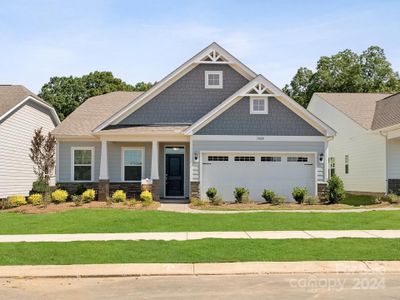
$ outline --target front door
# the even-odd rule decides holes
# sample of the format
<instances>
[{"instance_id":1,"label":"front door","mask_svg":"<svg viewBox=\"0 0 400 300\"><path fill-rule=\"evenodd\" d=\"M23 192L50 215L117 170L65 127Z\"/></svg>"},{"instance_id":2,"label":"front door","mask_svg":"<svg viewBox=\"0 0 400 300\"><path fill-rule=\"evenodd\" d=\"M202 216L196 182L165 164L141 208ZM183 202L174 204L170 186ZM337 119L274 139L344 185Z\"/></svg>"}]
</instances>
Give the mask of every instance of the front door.
<instances>
[{"instance_id":1,"label":"front door","mask_svg":"<svg viewBox=\"0 0 400 300\"><path fill-rule=\"evenodd\" d=\"M166 154L166 168L165 181L166 197L179 197L184 196L184 154Z\"/></svg>"}]
</instances>

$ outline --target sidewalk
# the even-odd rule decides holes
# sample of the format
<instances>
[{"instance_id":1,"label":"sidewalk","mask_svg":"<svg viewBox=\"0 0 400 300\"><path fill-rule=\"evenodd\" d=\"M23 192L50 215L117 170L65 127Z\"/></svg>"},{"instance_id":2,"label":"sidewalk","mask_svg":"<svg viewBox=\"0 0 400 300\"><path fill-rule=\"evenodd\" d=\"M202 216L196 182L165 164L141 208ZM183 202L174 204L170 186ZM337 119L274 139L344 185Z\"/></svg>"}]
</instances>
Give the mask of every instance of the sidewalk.
<instances>
[{"instance_id":1,"label":"sidewalk","mask_svg":"<svg viewBox=\"0 0 400 300\"><path fill-rule=\"evenodd\" d=\"M223 211L213 210L206 210L194 209L190 208L189 204L183 203L161 203L160 207L157 209L163 211L174 212L202 214L226 214L249 213L260 213L265 212L272 213L276 212L301 213L358 213L372 211L396 211L400 210L400 208L394 207L372 208L361 208L339 209L330 209L318 210L314 209L304 210L306 209L298 210L290 209L284 210L273 209L269 210L251 210L233 211L227 210Z\"/></svg>"},{"instance_id":2,"label":"sidewalk","mask_svg":"<svg viewBox=\"0 0 400 300\"><path fill-rule=\"evenodd\" d=\"M62 242L85 241L101 241L130 240L134 241L141 240L161 240L165 241L176 240L180 241L195 240L209 238L232 239L305 239L322 238L329 239L346 237L351 238L400 238L400 230L329 230L319 231L314 230L310 231L242 231L220 232L154 232L132 233L95 233L73 234L36 234L14 235L0 235L0 243L17 242Z\"/></svg>"},{"instance_id":3,"label":"sidewalk","mask_svg":"<svg viewBox=\"0 0 400 300\"><path fill-rule=\"evenodd\" d=\"M31 266L0 266L0 278L23 277L116 277L141 276L192 275L227 275L250 274L283 274L316 273L329 273L333 274L348 273L380 273L378 274L400 273L400 261L317 261L313 262L247 262L225 263L201 263L163 264L159 263L139 264L103 264L81 265L53 265Z\"/></svg>"}]
</instances>

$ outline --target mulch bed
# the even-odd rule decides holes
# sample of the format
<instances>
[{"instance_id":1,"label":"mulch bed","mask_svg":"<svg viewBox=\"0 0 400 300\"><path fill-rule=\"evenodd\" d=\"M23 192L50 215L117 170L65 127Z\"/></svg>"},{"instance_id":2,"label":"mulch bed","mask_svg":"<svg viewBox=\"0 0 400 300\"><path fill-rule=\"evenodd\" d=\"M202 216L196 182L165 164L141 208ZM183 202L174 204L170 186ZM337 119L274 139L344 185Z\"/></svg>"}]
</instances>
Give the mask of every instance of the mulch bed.
<instances>
[{"instance_id":1,"label":"mulch bed","mask_svg":"<svg viewBox=\"0 0 400 300\"><path fill-rule=\"evenodd\" d=\"M82 206L77 206L72 202L68 202L57 204L51 203L45 208L40 206L26 205L21 206L4 210L2 211L23 213L32 214L38 214L47 213L60 212L74 209L91 208L117 209L142 210L156 210L160 207L160 203L155 201L148 207L143 207L139 201L136 205L132 206L125 203L113 203L109 204L103 201L91 201L93 202L83 204Z\"/></svg>"}]
</instances>

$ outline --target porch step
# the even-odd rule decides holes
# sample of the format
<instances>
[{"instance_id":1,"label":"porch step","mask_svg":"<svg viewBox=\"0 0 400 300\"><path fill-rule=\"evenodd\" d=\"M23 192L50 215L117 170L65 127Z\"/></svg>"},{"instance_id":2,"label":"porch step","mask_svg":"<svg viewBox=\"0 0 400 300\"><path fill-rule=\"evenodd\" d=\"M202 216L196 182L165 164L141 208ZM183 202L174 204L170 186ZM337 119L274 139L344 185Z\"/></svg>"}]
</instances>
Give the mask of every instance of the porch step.
<instances>
[{"instance_id":1,"label":"porch step","mask_svg":"<svg viewBox=\"0 0 400 300\"><path fill-rule=\"evenodd\" d=\"M184 204L189 203L189 199L185 198L161 198L160 201L160 203L180 204Z\"/></svg>"}]
</instances>

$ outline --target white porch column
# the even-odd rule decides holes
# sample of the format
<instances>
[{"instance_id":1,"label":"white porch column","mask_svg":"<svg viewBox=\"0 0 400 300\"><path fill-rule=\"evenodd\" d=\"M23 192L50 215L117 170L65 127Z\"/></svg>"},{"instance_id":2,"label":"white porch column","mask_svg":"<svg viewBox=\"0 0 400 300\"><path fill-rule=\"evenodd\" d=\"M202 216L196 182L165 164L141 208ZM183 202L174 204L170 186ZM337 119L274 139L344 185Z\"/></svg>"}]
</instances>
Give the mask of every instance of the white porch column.
<instances>
[{"instance_id":1,"label":"white porch column","mask_svg":"<svg viewBox=\"0 0 400 300\"><path fill-rule=\"evenodd\" d=\"M324 177L324 181L327 182L329 175L329 150L328 146L329 141L325 141L324 144Z\"/></svg>"},{"instance_id":2,"label":"white porch column","mask_svg":"<svg viewBox=\"0 0 400 300\"><path fill-rule=\"evenodd\" d=\"M108 156L107 141L103 140L101 142L101 154L100 167L100 171L99 180L107 180L109 179L108 168Z\"/></svg>"},{"instance_id":3,"label":"white porch column","mask_svg":"<svg viewBox=\"0 0 400 300\"><path fill-rule=\"evenodd\" d=\"M151 159L152 157L151 168L151 179L154 180L159 180L159 145L158 141L154 140L152 142L152 154Z\"/></svg>"}]
</instances>

